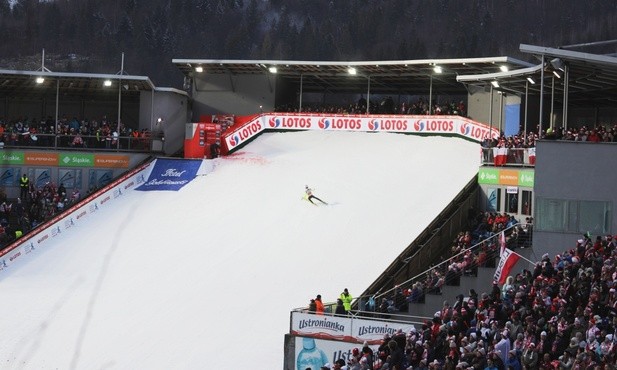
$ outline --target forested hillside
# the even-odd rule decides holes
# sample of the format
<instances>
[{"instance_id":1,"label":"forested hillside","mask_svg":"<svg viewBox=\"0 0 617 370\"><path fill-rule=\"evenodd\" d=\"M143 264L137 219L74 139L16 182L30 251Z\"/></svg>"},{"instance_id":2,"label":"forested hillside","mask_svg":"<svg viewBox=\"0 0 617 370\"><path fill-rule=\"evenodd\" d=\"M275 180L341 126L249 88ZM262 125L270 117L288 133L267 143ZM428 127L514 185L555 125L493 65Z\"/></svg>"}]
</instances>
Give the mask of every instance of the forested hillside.
<instances>
[{"instance_id":1,"label":"forested hillside","mask_svg":"<svg viewBox=\"0 0 617 370\"><path fill-rule=\"evenodd\" d=\"M125 69L129 74L150 76L157 86L181 86L182 76L171 63L172 58L275 59L310 60L377 60L498 56L509 56L526 59L518 50L521 43L548 46L557 46L613 39L617 39L617 2L598 0L579 1L530 0L233 0L18 0L11 6L8 0L0 0L0 69L36 69L40 67L42 49L46 51L46 67L54 71L71 71L105 73L117 73L120 69L122 52L125 52Z\"/></svg>"}]
</instances>

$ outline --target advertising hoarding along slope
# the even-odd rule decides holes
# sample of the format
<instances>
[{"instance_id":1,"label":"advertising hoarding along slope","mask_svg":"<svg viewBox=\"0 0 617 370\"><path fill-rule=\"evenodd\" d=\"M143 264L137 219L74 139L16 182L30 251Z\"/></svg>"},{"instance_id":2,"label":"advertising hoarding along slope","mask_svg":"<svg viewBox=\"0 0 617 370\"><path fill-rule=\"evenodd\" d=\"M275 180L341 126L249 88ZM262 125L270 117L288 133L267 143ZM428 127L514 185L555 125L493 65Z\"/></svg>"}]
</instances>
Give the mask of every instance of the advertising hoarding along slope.
<instances>
[{"instance_id":1,"label":"advertising hoarding along slope","mask_svg":"<svg viewBox=\"0 0 617 370\"><path fill-rule=\"evenodd\" d=\"M499 133L498 128L491 128L481 123L459 116L422 116L396 115L377 115L373 116L359 115L296 114L279 113L281 114L263 114L230 128L223 136L224 149L229 152L236 150L260 134L265 131L335 130L353 131L364 132L387 132L426 135L454 135L479 142L489 137L498 137Z\"/></svg>"}]
</instances>

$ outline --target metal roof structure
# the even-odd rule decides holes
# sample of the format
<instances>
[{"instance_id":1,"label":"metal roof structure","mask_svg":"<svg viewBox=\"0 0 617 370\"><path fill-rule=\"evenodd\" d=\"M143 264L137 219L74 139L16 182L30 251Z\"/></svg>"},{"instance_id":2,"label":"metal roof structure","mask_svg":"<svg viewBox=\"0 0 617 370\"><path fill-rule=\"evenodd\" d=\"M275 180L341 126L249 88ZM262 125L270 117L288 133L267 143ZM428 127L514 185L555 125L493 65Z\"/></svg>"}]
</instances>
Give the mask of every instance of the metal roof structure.
<instances>
[{"instance_id":1,"label":"metal roof structure","mask_svg":"<svg viewBox=\"0 0 617 370\"><path fill-rule=\"evenodd\" d=\"M494 89L509 93L539 95L541 90L546 94L550 94L554 87L554 96L556 100L564 102L564 89L567 93L566 101L568 105L574 107L614 107L617 102L617 58L613 56L593 54L577 51L521 44L520 51L534 55L540 62L536 66L505 72L457 76L457 81L472 86L485 88L495 81L497 85ZM540 83L543 75L544 84Z\"/></svg>"},{"instance_id":2,"label":"metal roof structure","mask_svg":"<svg viewBox=\"0 0 617 370\"><path fill-rule=\"evenodd\" d=\"M0 70L0 97L7 96L14 98L39 98L46 95L55 95L57 91L62 97L99 98L107 93L111 96L118 96L118 82L122 87L122 95L129 95L141 92L154 90L155 86L148 77L116 74L100 74L35 71ZM105 80L111 81L111 86L105 86ZM43 82L37 82L37 78L43 78Z\"/></svg>"},{"instance_id":3,"label":"metal roof structure","mask_svg":"<svg viewBox=\"0 0 617 370\"><path fill-rule=\"evenodd\" d=\"M173 59L172 63L188 78L205 78L209 75L245 76L252 75L275 75L286 82L300 86L304 93L362 93L370 89L371 94L402 94L412 95L427 94L430 86L436 94L451 95L467 95L466 85L457 82L456 77L460 75L497 73L501 71L532 67L533 64L508 57L491 57L487 58L403 60L397 61L310 61L260 60L188 59ZM441 72L436 72L436 67L441 68Z\"/></svg>"}]
</instances>

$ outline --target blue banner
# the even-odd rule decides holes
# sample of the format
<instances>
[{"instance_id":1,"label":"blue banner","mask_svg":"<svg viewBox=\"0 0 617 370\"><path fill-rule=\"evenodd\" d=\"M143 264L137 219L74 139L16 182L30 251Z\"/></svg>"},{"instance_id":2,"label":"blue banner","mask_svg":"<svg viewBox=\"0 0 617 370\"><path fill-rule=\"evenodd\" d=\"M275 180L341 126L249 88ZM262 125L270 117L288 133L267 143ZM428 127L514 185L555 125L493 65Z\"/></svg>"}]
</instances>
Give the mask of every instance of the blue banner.
<instances>
[{"instance_id":1,"label":"blue banner","mask_svg":"<svg viewBox=\"0 0 617 370\"><path fill-rule=\"evenodd\" d=\"M504 133L507 137L517 135L520 133L520 116L521 104L509 104L511 105L506 105L505 110L505 128Z\"/></svg>"},{"instance_id":2,"label":"blue banner","mask_svg":"<svg viewBox=\"0 0 617 370\"><path fill-rule=\"evenodd\" d=\"M157 159L148 179L145 183L135 189L136 190L144 191L167 190L177 191L194 179L201 165L202 160L183 160Z\"/></svg>"}]
</instances>

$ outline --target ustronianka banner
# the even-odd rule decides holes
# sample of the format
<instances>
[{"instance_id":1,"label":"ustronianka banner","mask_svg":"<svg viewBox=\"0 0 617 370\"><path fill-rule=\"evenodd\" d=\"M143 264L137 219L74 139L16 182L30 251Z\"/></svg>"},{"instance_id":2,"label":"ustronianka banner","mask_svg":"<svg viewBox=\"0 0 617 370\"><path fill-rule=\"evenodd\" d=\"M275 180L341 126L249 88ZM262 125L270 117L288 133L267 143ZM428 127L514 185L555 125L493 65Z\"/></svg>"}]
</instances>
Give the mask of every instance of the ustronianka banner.
<instances>
[{"instance_id":1,"label":"ustronianka banner","mask_svg":"<svg viewBox=\"0 0 617 370\"><path fill-rule=\"evenodd\" d=\"M177 191L194 179L199 169L202 162L201 160L181 160L157 159L153 168L147 181L135 190L145 191L166 190Z\"/></svg>"},{"instance_id":2,"label":"ustronianka banner","mask_svg":"<svg viewBox=\"0 0 617 370\"><path fill-rule=\"evenodd\" d=\"M360 343L366 341L370 344L379 344L385 334L394 335L399 329L406 333L410 332L414 325L406 323L351 318L325 315L321 315L299 312L292 312L291 334L296 335L308 336L323 339Z\"/></svg>"}]
</instances>

